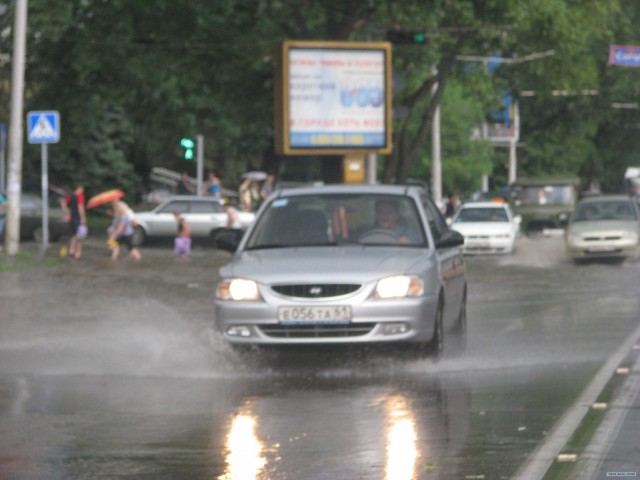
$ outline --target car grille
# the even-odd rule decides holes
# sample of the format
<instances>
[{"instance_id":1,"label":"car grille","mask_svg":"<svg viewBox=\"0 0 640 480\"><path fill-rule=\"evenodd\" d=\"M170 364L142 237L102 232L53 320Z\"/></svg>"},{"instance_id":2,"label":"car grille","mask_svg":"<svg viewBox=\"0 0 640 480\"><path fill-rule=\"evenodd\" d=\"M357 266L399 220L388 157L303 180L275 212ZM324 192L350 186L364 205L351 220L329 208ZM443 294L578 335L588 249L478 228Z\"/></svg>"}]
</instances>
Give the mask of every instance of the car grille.
<instances>
[{"instance_id":1,"label":"car grille","mask_svg":"<svg viewBox=\"0 0 640 480\"><path fill-rule=\"evenodd\" d=\"M329 338L352 337L362 336L368 334L374 327L376 323L353 323L349 324L325 324L303 325L263 325L259 327L263 334L271 337L280 338Z\"/></svg>"},{"instance_id":2,"label":"car grille","mask_svg":"<svg viewBox=\"0 0 640 480\"><path fill-rule=\"evenodd\" d=\"M360 288L360 285L354 284L305 284L301 285L275 285L270 288L274 291L281 295L298 298L326 298L342 296L355 292Z\"/></svg>"},{"instance_id":3,"label":"car grille","mask_svg":"<svg viewBox=\"0 0 640 480\"><path fill-rule=\"evenodd\" d=\"M623 238L620 236L589 236L584 238L585 241L615 241L620 240Z\"/></svg>"}]
</instances>

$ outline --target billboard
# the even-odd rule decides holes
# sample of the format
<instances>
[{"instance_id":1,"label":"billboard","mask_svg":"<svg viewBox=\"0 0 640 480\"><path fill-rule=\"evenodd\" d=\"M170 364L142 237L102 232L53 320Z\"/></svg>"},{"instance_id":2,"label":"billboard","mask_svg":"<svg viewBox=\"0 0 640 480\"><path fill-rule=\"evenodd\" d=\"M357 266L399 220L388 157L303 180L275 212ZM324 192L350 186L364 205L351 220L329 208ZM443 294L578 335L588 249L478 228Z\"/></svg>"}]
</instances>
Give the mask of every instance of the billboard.
<instances>
[{"instance_id":1,"label":"billboard","mask_svg":"<svg viewBox=\"0 0 640 480\"><path fill-rule=\"evenodd\" d=\"M640 67L640 46L630 46L610 45L609 56L609 64L614 65Z\"/></svg>"},{"instance_id":2,"label":"billboard","mask_svg":"<svg viewBox=\"0 0 640 480\"><path fill-rule=\"evenodd\" d=\"M276 153L288 155L331 155L361 152L390 153L392 148L391 131L391 44L386 42L337 42L285 41L278 47L278 66L275 85L275 104Z\"/></svg>"}]
</instances>

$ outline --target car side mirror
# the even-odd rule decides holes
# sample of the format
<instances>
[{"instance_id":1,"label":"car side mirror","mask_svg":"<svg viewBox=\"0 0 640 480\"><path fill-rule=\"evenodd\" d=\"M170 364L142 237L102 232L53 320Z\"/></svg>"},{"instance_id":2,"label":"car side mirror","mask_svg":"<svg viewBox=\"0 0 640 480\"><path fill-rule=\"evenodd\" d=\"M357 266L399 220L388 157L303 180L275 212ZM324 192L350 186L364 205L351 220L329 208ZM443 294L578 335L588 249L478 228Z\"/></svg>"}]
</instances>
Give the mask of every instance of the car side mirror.
<instances>
[{"instance_id":1,"label":"car side mirror","mask_svg":"<svg viewBox=\"0 0 640 480\"><path fill-rule=\"evenodd\" d=\"M453 230L446 230L440 237L436 243L436 248L450 248L463 245L464 243L464 236L457 231Z\"/></svg>"},{"instance_id":2,"label":"car side mirror","mask_svg":"<svg viewBox=\"0 0 640 480\"><path fill-rule=\"evenodd\" d=\"M229 252L234 253L237 249L241 240L243 232L234 230L230 230L216 234L214 241L215 247Z\"/></svg>"},{"instance_id":3,"label":"car side mirror","mask_svg":"<svg viewBox=\"0 0 640 480\"><path fill-rule=\"evenodd\" d=\"M519 214L518 214L514 216L514 223L519 226L522 222L522 216Z\"/></svg>"}]
</instances>

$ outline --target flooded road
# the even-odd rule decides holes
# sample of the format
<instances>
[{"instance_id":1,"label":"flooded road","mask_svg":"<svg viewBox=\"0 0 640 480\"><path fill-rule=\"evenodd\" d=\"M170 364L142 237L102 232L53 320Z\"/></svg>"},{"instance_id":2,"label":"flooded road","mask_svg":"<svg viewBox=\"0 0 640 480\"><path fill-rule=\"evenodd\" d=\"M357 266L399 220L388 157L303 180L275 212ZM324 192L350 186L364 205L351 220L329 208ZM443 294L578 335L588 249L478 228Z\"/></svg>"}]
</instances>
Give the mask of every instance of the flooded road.
<instances>
[{"instance_id":1,"label":"flooded road","mask_svg":"<svg viewBox=\"0 0 640 480\"><path fill-rule=\"evenodd\" d=\"M188 265L176 262L167 246L143 248L143 262L110 264L101 244L88 244L83 261L66 260L58 266L0 273L0 479L85 479L116 478L157 479L392 479L511 478L609 357L638 325L640 306L640 263L574 265L565 258L560 238L520 239L514 256L468 258L469 300L469 348L466 356L434 362L412 360L375 351L324 352L248 362L233 354L213 333L211 292L217 268L229 255L212 249L197 249Z\"/></svg>"}]
</instances>

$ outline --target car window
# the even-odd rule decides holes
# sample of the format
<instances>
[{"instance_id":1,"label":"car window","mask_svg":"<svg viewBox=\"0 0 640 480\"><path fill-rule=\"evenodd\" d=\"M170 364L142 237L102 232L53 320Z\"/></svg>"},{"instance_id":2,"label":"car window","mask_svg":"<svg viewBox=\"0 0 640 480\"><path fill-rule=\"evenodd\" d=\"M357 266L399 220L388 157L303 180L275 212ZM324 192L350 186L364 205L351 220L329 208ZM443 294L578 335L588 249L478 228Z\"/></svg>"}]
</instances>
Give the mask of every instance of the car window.
<instances>
[{"instance_id":1,"label":"car window","mask_svg":"<svg viewBox=\"0 0 640 480\"><path fill-rule=\"evenodd\" d=\"M176 200L170 202L160 209L159 209L158 213L169 213L173 214L176 211L183 213L189 213L190 209L189 208L189 201Z\"/></svg>"},{"instance_id":2,"label":"car window","mask_svg":"<svg viewBox=\"0 0 640 480\"><path fill-rule=\"evenodd\" d=\"M258 219L247 244L248 249L280 247L345 244L426 246L426 238L417 207L411 197L396 195L368 194L318 194L275 198L269 203Z\"/></svg>"},{"instance_id":3,"label":"car window","mask_svg":"<svg viewBox=\"0 0 640 480\"><path fill-rule=\"evenodd\" d=\"M218 213L223 212L223 207L219 203L215 202L201 202L197 201L191 203L189 213L201 214Z\"/></svg>"},{"instance_id":4,"label":"car window","mask_svg":"<svg viewBox=\"0 0 640 480\"><path fill-rule=\"evenodd\" d=\"M482 222L508 222L509 220L506 211L502 208L478 207L479 208L470 207L468 208L462 208L459 212L454 222L455 223Z\"/></svg>"},{"instance_id":5,"label":"car window","mask_svg":"<svg viewBox=\"0 0 640 480\"><path fill-rule=\"evenodd\" d=\"M634 220L638 219L635 209L630 201L604 201L602 202L591 202L580 204L577 207L572 220L579 222L581 221L606 220Z\"/></svg>"},{"instance_id":6,"label":"car window","mask_svg":"<svg viewBox=\"0 0 640 480\"><path fill-rule=\"evenodd\" d=\"M422 195L421 200L428 219L429 228L434 239L439 239L441 236L448 228L444 217L434 203L427 195Z\"/></svg>"}]
</instances>

